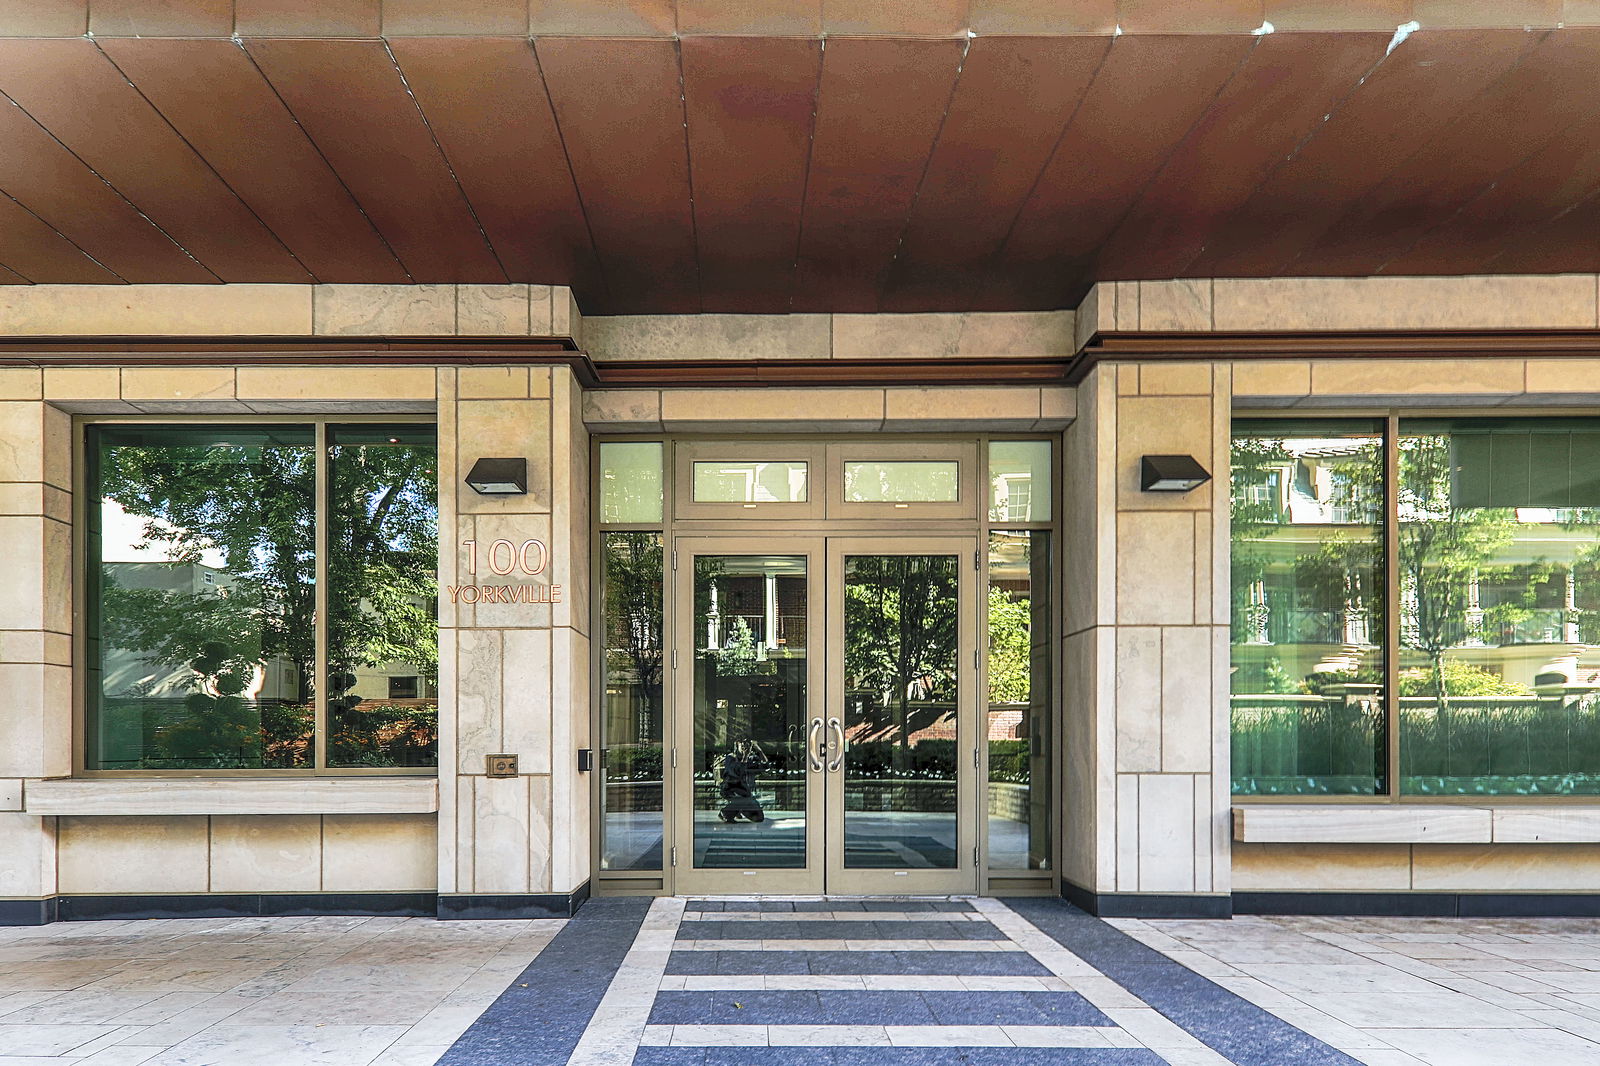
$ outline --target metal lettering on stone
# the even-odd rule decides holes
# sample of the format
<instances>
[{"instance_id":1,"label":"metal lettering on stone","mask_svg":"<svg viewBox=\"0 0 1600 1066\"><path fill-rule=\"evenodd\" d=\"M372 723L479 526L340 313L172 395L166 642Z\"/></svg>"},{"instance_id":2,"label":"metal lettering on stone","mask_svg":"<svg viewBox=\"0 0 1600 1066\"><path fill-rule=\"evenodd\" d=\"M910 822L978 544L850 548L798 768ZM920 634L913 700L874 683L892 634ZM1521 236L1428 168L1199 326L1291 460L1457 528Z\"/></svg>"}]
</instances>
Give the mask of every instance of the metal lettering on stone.
<instances>
[{"instance_id":1,"label":"metal lettering on stone","mask_svg":"<svg viewBox=\"0 0 1600 1066\"><path fill-rule=\"evenodd\" d=\"M563 586L556 584L469 584L445 586L451 603L555 604L563 602ZM547 544L539 539L527 539L518 543L502 538L491 542L484 554L484 561L490 571L497 576L508 576L519 573L531 577L540 575L549 568L550 556ZM469 539L461 541L461 547L466 553L468 575L476 578L479 558L478 541Z\"/></svg>"}]
</instances>

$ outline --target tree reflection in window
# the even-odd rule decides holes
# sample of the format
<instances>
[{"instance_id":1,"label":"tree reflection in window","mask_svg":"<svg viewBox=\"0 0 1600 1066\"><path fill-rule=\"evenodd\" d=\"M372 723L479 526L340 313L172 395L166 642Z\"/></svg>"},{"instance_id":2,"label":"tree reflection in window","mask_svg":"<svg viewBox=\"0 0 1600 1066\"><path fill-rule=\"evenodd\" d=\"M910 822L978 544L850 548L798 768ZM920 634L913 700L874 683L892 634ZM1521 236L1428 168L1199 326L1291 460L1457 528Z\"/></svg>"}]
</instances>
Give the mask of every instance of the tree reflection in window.
<instances>
[{"instance_id":1,"label":"tree reflection in window","mask_svg":"<svg viewBox=\"0 0 1600 1066\"><path fill-rule=\"evenodd\" d=\"M89 711L86 764L90 769L308 769L314 766L317 482L314 427L306 426L92 426L89 437L89 492L101 501L88 521ZM345 718L328 748L342 766L434 765L436 741L436 460L431 427L364 427L351 433L376 433L385 458L344 456L326 568L330 579L333 659L328 666ZM399 713L385 712L390 674L416 675L430 693Z\"/></svg>"}]
</instances>

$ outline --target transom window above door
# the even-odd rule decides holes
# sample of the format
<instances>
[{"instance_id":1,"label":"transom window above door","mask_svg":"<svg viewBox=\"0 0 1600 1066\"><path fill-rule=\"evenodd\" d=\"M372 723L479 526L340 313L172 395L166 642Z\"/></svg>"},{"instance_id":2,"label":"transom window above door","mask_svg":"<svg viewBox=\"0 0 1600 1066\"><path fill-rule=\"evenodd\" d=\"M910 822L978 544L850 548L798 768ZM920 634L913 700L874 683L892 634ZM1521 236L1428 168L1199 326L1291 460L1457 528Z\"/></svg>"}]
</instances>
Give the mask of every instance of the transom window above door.
<instances>
[{"instance_id":1,"label":"transom window above door","mask_svg":"<svg viewBox=\"0 0 1600 1066\"><path fill-rule=\"evenodd\" d=\"M976 444L962 441L836 441L828 444L788 441L680 441L672 444L674 514L686 520L820 520L870 518L976 519L979 515L979 475Z\"/></svg>"}]
</instances>

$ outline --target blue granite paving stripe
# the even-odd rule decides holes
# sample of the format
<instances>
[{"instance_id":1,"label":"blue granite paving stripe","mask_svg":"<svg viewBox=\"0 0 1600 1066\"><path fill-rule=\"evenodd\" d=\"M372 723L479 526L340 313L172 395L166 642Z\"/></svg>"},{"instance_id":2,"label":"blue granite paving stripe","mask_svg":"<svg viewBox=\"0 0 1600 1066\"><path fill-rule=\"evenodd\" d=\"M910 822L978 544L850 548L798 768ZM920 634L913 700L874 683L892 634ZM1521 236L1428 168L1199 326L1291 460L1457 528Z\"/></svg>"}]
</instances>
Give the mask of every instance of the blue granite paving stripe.
<instances>
[{"instance_id":1,"label":"blue granite paving stripe","mask_svg":"<svg viewBox=\"0 0 1600 1066\"><path fill-rule=\"evenodd\" d=\"M910 940L1006 940L1006 935L988 921L895 920L785 921L781 917L756 921L748 920L721 921L710 919L686 921L679 926L677 938L692 940L733 939L816 939L839 940L883 939Z\"/></svg>"},{"instance_id":2,"label":"blue granite paving stripe","mask_svg":"<svg viewBox=\"0 0 1600 1066\"><path fill-rule=\"evenodd\" d=\"M651 1024L696 1025L943 1025L1112 1026L1112 1021L1075 992L1004 992L867 990L726 990L722 991L659 991L649 1020Z\"/></svg>"},{"instance_id":3,"label":"blue granite paving stripe","mask_svg":"<svg viewBox=\"0 0 1600 1066\"><path fill-rule=\"evenodd\" d=\"M652 900L644 898L592 898L437 1063L441 1066L547 1066L567 1061L635 939Z\"/></svg>"},{"instance_id":4,"label":"blue granite paving stripe","mask_svg":"<svg viewBox=\"0 0 1600 1066\"><path fill-rule=\"evenodd\" d=\"M1065 901L1037 898L1004 900L1017 914L1238 1066L1360 1066L1357 1060L1326 1044Z\"/></svg>"},{"instance_id":5,"label":"blue granite paving stripe","mask_svg":"<svg viewBox=\"0 0 1600 1066\"><path fill-rule=\"evenodd\" d=\"M965 951L734 951L675 951L670 954L666 974L708 975L799 974L839 975L898 974L961 976L1051 976L1050 971L1024 951L969 952Z\"/></svg>"},{"instance_id":6,"label":"blue granite paving stripe","mask_svg":"<svg viewBox=\"0 0 1600 1066\"><path fill-rule=\"evenodd\" d=\"M891 1047L640 1047L633 1061L633 1066L1166 1066L1166 1060L1147 1049Z\"/></svg>"}]
</instances>

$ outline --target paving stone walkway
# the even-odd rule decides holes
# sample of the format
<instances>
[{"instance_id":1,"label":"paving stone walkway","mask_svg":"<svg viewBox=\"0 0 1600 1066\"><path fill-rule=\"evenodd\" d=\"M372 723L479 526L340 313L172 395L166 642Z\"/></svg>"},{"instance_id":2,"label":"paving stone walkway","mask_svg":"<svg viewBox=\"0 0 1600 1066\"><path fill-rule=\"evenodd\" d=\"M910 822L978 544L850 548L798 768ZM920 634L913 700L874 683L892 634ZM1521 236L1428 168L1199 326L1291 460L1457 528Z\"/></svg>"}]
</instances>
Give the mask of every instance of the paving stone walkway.
<instances>
[{"instance_id":1,"label":"paving stone walkway","mask_svg":"<svg viewBox=\"0 0 1600 1066\"><path fill-rule=\"evenodd\" d=\"M1113 928L1057 901L939 900L662 900L601 902L608 926L586 936L589 907L546 950L513 988L440 1061L443 1066L569 1062L575 1066L1024 1066L1222 1066L1355 1064L1355 1060ZM611 959L620 948L630 902L636 930L592 1010L573 1023L570 995L596 992L575 962L597 950ZM548 1002L534 989L563 988L563 998Z\"/></svg>"},{"instance_id":2,"label":"paving stone walkway","mask_svg":"<svg viewBox=\"0 0 1600 1066\"><path fill-rule=\"evenodd\" d=\"M1244 917L1220 922L1097 920L1057 900L797 899L593 899L570 921L439 922L415 918L249 918L75 922L35 928L0 928L0 1066L557 1066L568 1061L586 1066L935 1066L1231 1064L1238 1066L1595 1066L1600 1063L1600 920Z\"/></svg>"}]
</instances>

